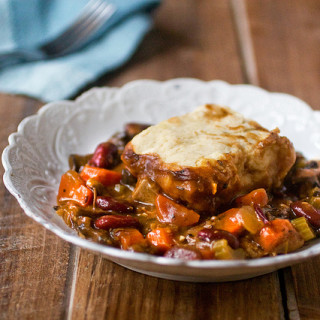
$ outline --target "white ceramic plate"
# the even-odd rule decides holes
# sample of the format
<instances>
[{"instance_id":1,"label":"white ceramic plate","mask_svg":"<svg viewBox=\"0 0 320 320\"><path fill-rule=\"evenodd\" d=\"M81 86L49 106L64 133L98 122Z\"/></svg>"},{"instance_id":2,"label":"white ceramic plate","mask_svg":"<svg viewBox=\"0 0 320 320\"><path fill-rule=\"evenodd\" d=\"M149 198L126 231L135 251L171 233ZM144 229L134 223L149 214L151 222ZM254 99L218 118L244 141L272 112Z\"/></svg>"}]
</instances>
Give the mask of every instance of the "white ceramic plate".
<instances>
[{"instance_id":1,"label":"white ceramic plate","mask_svg":"<svg viewBox=\"0 0 320 320\"><path fill-rule=\"evenodd\" d=\"M221 81L205 82L193 79L176 79L164 82L145 80L134 81L121 88L95 88L84 94L75 101L63 101L51 103L43 107L37 114L23 120L19 126L18 131L9 137L9 145L3 152L2 159L5 170L4 181L7 188L16 198L26 214L62 238L74 244L100 254L108 259L138 272L169 279L189 281L228 281L248 278L267 273L320 254L320 239L315 240L297 252L285 255L245 261L183 261L124 251L82 239L72 230L66 226L62 219L51 209L56 203L56 194L61 174L68 169L68 156L72 153L85 154L93 151L98 143L104 141L117 130L121 130L125 123L131 121L156 123L175 115L180 115L192 110L199 105L207 103L214 103L228 106L256 120L269 129L280 127L282 135L288 136L294 143L296 149L302 151L307 157L320 159L320 112L315 112L304 102L287 94L271 93L251 85L230 85Z\"/></svg>"}]
</instances>

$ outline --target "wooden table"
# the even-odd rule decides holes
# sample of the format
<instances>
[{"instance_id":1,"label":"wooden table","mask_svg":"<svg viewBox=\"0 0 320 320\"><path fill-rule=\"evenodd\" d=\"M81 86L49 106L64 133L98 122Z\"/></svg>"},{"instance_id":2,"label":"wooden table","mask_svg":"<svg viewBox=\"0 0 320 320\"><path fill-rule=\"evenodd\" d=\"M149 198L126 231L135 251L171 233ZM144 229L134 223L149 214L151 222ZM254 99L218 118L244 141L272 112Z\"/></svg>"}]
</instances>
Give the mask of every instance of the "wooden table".
<instances>
[{"instance_id":1,"label":"wooden table","mask_svg":"<svg viewBox=\"0 0 320 320\"><path fill-rule=\"evenodd\" d=\"M301 264L263 276L248 280L222 284L203 284L185 283L163 280L135 273L65 242L27 217L9 192L1 184L0 234L0 319L160 319L303 319L320 319L320 257ZM133 79L148 78L163 80L178 77L193 77L205 80L220 79L233 83L251 83L272 91L286 92L300 97L316 109L320 109L320 0L214 0L166 0L156 14L154 28L147 36L132 60L118 71L99 80L95 85L120 86ZM0 94L0 134L1 150L6 146L8 135L16 130L18 124L23 118L36 112L44 104L32 98Z\"/></svg>"}]
</instances>

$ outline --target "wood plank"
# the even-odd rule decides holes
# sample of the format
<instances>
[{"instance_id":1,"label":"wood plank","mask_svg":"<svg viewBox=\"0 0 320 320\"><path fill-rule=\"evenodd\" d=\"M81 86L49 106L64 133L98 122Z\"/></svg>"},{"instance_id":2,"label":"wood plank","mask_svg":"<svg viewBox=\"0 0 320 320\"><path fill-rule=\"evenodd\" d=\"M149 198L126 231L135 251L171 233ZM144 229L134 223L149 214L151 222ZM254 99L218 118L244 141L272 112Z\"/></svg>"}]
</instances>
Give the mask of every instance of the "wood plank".
<instances>
[{"instance_id":1,"label":"wood plank","mask_svg":"<svg viewBox=\"0 0 320 320\"><path fill-rule=\"evenodd\" d=\"M60 319L66 311L66 299L65 288L69 285L66 280L72 266L69 262L69 245L25 215L15 199L5 188L1 183L0 188L0 196L2 203L0 211L0 319ZM5 120L5 124L0 127L0 144L1 151L7 144L7 138L9 134L15 131L19 122L25 117L37 111L41 103L29 98L12 96L0 94L0 118ZM0 172L2 177L3 169L1 165Z\"/></svg>"},{"instance_id":2,"label":"wood plank","mask_svg":"<svg viewBox=\"0 0 320 320\"><path fill-rule=\"evenodd\" d=\"M204 319L212 318L219 319L283 319L282 300L277 273L271 274L245 281L216 284L197 284L169 281L139 274L123 268L85 251L81 250L71 309L69 316L73 319ZM242 73L235 33L233 28L231 11L227 1L185 1L171 0L165 2L157 14L155 28L145 40L133 60L122 70L116 74L103 79L97 84L121 85L128 81L140 78L150 78L163 80L168 78L188 76L207 80L216 78L223 79L232 83L243 82L245 78Z\"/></svg>"},{"instance_id":3,"label":"wood plank","mask_svg":"<svg viewBox=\"0 0 320 320\"><path fill-rule=\"evenodd\" d=\"M256 0L247 0L248 13L250 21L255 53L257 60L257 67L260 84L263 88L273 91L285 92L295 95L308 103L315 109L320 109L320 97L319 93L320 81L319 73L320 53L320 38L319 34L320 26L320 2L317 0L268 1Z\"/></svg>"},{"instance_id":4,"label":"wood plank","mask_svg":"<svg viewBox=\"0 0 320 320\"><path fill-rule=\"evenodd\" d=\"M320 262L320 257L317 257L301 264L292 267L291 269L297 303L301 319L320 319L320 272L319 268Z\"/></svg>"},{"instance_id":5,"label":"wood plank","mask_svg":"<svg viewBox=\"0 0 320 320\"><path fill-rule=\"evenodd\" d=\"M165 280L140 274L126 269L86 251L81 251L79 264L77 285L73 308L72 319L121 319L125 320L138 319L155 319L159 320L182 319L190 320L197 319L281 319L282 309L281 303L274 303L281 301L280 291L278 285L277 273L273 273L267 276L263 276L248 280L227 283L207 284L200 284Z\"/></svg>"},{"instance_id":6,"label":"wood plank","mask_svg":"<svg viewBox=\"0 0 320 320\"><path fill-rule=\"evenodd\" d=\"M132 60L119 70L100 79L95 85L121 86L129 81L140 79L146 79L165 80L180 77L192 77L207 80L219 79L234 83L242 83L241 63L237 54L237 44L234 40L235 36L232 23L230 9L226 1L217 1L213 4L209 1L188 1L166 0L157 11L154 27L145 39Z\"/></svg>"},{"instance_id":7,"label":"wood plank","mask_svg":"<svg viewBox=\"0 0 320 320\"><path fill-rule=\"evenodd\" d=\"M272 91L281 91L293 94L308 102L315 109L320 110L320 97L319 93L320 81L319 73L320 51L320 39L319 35L320 25L320 2L316 0L295 1L265 1L247 0L247 4L255 53L257 60L257 69L261 86ZM287 308L290 319L296 319L300 315L301 319L320 319L320 273L319 266L320 258L314 258L302 264L297 265L285 271L285 275L288 298L288 304ZM295 304L298 309L298 314L295 308Z\"/></svg>"}]
</instances>

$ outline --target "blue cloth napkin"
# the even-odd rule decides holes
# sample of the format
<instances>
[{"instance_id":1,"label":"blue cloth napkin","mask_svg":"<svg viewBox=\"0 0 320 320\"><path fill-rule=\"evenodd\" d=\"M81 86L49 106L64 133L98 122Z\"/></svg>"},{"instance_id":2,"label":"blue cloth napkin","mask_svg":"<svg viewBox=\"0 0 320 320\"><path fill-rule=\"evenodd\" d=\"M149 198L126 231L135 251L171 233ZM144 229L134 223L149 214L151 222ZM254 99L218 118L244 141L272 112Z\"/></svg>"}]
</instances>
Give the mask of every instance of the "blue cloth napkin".
<instances>
[{"instance_id":1,"label":"blue cloth napkin","mask_svg":"<svg viewBox=\"0 0 320 320\"><path fill-rule=\"evenodd\" d=\"M0 69L0 91L17 94L23 94L35 97L44 101L51 101L65 99L74 95L83 87L103 74L114 70L126 62L132 55L144 36L149 30L152 24L152 20L150 14L151 10L159 4L161 0L107 0L115 5L116 11L106 25L104 33L98 38L79 50L68 55L53 59L34 62L22 63L5 67ZM88 0L0 0L0 54L9 53L19 48L31 47L35 48L56 37L77 19Z\"/></svg>"}]
</instances>

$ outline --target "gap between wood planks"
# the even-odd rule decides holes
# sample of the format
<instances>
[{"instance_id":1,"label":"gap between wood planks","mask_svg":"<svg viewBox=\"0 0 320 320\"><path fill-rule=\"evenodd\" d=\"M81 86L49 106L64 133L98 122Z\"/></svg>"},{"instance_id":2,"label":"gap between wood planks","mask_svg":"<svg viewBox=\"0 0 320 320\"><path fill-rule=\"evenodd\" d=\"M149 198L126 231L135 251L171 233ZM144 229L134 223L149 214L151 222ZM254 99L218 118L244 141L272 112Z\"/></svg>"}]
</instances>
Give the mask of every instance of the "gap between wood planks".
<instances>
[{"instance_id":1,"label":"gap between wood planks","mask_svg":"<svg viewBox=\"0 0 320 320\"><path fill-rule=\"evenodd\" d=\"M75 293L77 276L78 264L79 264L80 248L72 244L70 248L69 264L68 266L67 279L64 291L65 293L66 304L65 307L65 314L63 318L67 320L71 320L74 306L74 297Z\"/></svg>"},{"instance_id":2,"label":"gap between wood planks","mask_svg":"<svg viewBox=\"0 0 320 320\"><path fill-rule=\"evenodd\" d=\"M251 35L249 21L246 8L245 0L229 0L237 42L241 63L242 70L244 77L244 82L254 85L259 85L259 80L252 38ZM282 298L283 312L283 319L297 320L300 319L294 288L292 283L293 281L291 271L292 270L288 268L283 270L278 271L279 286ZM67 282L65 287L66 311L63 317L68 320L72 319L73 311L75 306L74 301L80 252L81 248L71 245Z\"/></svg>"},{"instance_id":3,"label":"gap between wood planks","mask_svg":"<svg viewBox=\"0 0 320 320\"><path fill-rule=\"evenodd\" d=\"M245 0L229 0L237 42L239 52L241 61L242 70L244 75L244 79L246 83L259 86L259 80L255 55L253 43L251 35ZM282 298L283 312L284 319L299 320L300 318L293 282L292 274L290 268L286 268L278 271L279 286Z\"/></svg>"},{"instance_id":4,"label":"gap between wood planks","mask_svg":"<svg viewBox=\"0 0 320 320\"><path fill-rule=\"evenodd\" d=\"M258 77L257 68L253 46L252 39L250 31L249 20L247 15L246 6L244 0L230 0L230 5L236 37L241 61L242 70L244 77L245 82L249 84L255 85L259 85Z\"/></svg>"}]
</instances>

